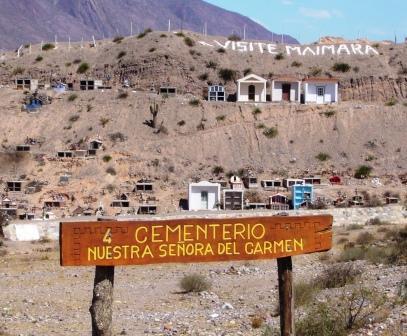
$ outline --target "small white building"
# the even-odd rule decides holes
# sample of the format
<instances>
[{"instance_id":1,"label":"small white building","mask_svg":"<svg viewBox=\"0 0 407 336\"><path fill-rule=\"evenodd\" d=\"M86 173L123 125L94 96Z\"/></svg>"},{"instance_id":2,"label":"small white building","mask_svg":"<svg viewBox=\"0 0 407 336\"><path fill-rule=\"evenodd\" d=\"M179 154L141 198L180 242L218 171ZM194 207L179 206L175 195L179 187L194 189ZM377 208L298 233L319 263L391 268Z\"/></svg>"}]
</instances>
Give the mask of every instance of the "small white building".
<instances>
[{"instance_id":1,"label":"small white building","mask_svg":"<svg viewBox=\"0 0 407 336\"><path fill-rule=\"evenodd\" d=\"M230 185L232 190L242 190L244 189L244 185L242 181L239 176L233 175L230 179Z\"/></svg>"},{"instance_id":2,"label":"small white building","mask_svg":"<svg viewBox=\"0 0 407 336\"><path fill-rule=\"evenodd\" d=\"M300 102L301 92L301 81L296 78L292 77L278 77L272 80L272 91L271 98L272 102Z\"/></svg>"},{"instance_id":3,"label":"small white building","mask_svg":"<svg viewBox=\"0 0 407 336\"><path fill-rule=\"evenodd\" d=\"M212 85L208 86L208 101L225 101L226 99L225 90L224 86L220 85Z\"/></svg>"},{"instance_id":4,"label":"small white building","mask_svg":"<svg viewBox=\"0 0 407 336\"><path fill-rule=\"evenodd\" d=\"M257 75L253 74L250 74L242 78L237 81L238 86L237 101L242 102L266 102L267 98L266 91L267 93L267 80Z\"/></svg>"},{"instance_id":5,"label":"small white building","mask_svg":"<svg viewBox=\"0 0 407 336\"><path fill-rule=\"evenodd\" d=\"M219 183L213 183L206 181L202 181L197 183L190 183L189 186L188 200L189 202L189 211L208 210L217 210L219 206L220 202L221 193L221 187Z\"/></svg>"},{"instance_id":6,"label":"small white building","mask_svg":"<svg viewBox=\"0 0 407 336\"><path fill-rule=\"evenodd\" d=\"M304 97L305 103L323 104L338 103L338 92L339 84L337 79L331 78L309 78L303 80L304 86Z\"/></svg>"}]
</instances>

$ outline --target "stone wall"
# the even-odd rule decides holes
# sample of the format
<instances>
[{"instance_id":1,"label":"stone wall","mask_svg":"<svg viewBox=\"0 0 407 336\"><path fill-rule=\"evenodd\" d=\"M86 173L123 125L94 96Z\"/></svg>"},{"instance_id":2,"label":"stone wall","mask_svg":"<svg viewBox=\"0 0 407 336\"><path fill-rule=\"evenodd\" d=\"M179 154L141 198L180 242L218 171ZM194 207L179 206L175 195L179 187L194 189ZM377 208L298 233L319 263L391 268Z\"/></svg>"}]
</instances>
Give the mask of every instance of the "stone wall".
<instances>
[{"instance_id":1,"label":"stone wall","mask_svg":"<svg viewBox=\"0 0 407 336\"><path fill-rule=\"evenodd\" d=\"M299 216L312 215L331 214L334 218L334 226L346 226L354 224L364 225L370 219L378 219L384 222L395 224L407 224L407 208L397 205L392 206L369 208L338 208L322 210L292 210L288 211L290 216ZM20 221L11 223L3 229L6 239L14 241L24 241L37 240L43 238L47 238L53 240L59 240L59 220L33 220L31 221ZM222 218L257 216L272 216L278 214L280 211L240 211L236 212L230 211L221 211L201 212L203 211L177 213L169 215L151 216L124 217L116 218L116 220L135 220L181 218L207 217ZM77 217L63 220L67 221L96 221L96 218L86 217Z\"/></svg>"}]
</instances>

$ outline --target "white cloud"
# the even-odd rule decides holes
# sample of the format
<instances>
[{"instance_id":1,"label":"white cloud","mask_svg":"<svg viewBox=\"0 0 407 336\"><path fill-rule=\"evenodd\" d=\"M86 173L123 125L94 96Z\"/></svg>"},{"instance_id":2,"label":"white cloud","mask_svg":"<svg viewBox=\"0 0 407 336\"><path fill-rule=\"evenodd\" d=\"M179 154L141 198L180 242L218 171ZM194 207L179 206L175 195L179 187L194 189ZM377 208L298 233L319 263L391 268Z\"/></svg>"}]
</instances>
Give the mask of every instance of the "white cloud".
<instances>
[{"instance_id":1,"label":"white cloud","mask_svg":"<svg viewBox=\"0 0 407 336\"><path fill-rule=\"evenodd\" d=\"M285 5L292 5L293 3L293 1L291 0L282 0L282 4Z\"/></svg>"},{"instance_id":2,"label":"white cloud","mask_svg":"<svg viewBox=\"0 0 407 336\"><path fill-rule=\"evenodd\" d=\"M331 12L327 10L321 9L316 9L301 7L299 10L301 15L317 19L330 19L332 16Z\"/></svg>"}]
</instances>

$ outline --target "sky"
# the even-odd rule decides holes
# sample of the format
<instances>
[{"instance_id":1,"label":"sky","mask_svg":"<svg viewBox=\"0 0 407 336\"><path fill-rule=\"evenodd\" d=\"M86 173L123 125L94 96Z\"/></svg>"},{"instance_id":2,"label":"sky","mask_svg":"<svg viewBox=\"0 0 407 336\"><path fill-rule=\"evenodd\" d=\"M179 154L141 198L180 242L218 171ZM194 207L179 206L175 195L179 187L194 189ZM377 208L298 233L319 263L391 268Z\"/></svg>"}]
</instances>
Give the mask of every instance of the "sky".
<instances>
[{"instance_id":1,"label":"sky","mask_svg":"<svg viewBox=\"0 0 407 336\"><path fill-rule=\"evenodd\" d=\"M399 43L407 36L407 0L306 0L204 0L213 4L249 17L275 33L286 33L296 38L302 43L308 43L316 41L322 36L338 36L353 39L360 37L367 38L371 40L394 40L396 35Z\"/></svg>"}]
</instances>

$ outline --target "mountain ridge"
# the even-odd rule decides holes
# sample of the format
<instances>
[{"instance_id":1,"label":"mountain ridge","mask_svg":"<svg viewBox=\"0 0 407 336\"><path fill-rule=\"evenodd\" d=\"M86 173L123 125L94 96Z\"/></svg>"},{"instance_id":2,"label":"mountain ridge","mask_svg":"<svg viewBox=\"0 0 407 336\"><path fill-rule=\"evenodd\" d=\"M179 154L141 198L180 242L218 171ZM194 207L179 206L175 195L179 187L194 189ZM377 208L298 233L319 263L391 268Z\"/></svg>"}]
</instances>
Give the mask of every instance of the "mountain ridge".
<instances>
[{"instance_id":1,"label":"mountain ridge","mask_svg":"<svg viewBox=\"0 0 407 336\"><path fill-rule=\"evenodd\" d=\"M94 36L98 39L107 38L120 35L125 36L130 35L130 25L133 24L133 34L137 34L147 28L158 30L168 30L168 20L172 21L172 30L184 29L202 33L205 23L207 23L207 34L228 36L234 33L243 36L243 26L246 26L246 37L255 40L271 40L295 44L299 42L289 35L273 33L247 17L218 7L200 0L168 0L164 2L159 0L101 0L97 1L91 0L55 0L51 3L47 0L18 1L8 0L0 0L1 11L0 16L0 29L3 33L0 37L0 49L11 49L27 43L37 43L43 41L53 41L56 35L59 40L67 41L70 36L72 41L89 40Z\"/></svg>"}]
</instances>

